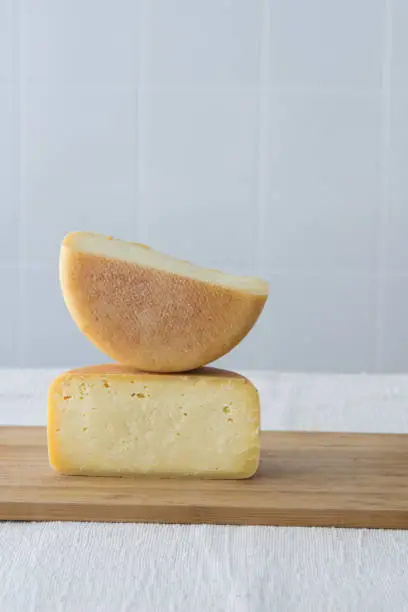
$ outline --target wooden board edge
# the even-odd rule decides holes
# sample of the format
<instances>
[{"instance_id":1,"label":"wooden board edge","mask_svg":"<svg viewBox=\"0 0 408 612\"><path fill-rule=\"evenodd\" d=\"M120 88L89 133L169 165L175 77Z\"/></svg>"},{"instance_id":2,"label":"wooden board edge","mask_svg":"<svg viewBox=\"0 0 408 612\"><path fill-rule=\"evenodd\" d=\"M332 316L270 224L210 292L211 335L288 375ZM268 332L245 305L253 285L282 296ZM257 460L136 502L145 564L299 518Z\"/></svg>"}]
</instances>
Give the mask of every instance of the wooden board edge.
<instances>
[{"instance_id":1,"label":"wooden board edge","mask_svg":"<svg viewBox=\"0 0 408 612\"><path fill-rule=\"evenodd\" d=\"M270 510L247 508L216 508L216 512L209 506L176 506L164 508L157 506L130 507L126 506L104 506L102 510L99 504L70 504L70 515L67 519L65 503L31 503L7 502L0 505L0 521L53 522L149 523L156 524L203 524L302 527L400 529L408 529L408 510L373 511L359 510L346 514L340 509L328 509L323 513L312 510L289 509Z\"/></svg>"}]
</instances>

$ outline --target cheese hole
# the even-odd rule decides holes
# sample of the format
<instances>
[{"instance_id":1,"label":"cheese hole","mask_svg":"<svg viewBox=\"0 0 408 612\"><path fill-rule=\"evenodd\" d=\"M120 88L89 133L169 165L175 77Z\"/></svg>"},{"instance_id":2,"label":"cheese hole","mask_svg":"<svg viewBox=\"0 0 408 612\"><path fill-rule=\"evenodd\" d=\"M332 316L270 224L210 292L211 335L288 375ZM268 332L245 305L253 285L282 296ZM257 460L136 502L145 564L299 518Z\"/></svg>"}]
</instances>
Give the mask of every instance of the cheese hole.
<instances>
[{"instance_id":1,"label":"cheese hole","mask_svg":"<svg viewBox=\"0 0 408 612\"><path fill-rule=\"evenodd\" d=\"M66 395L62 397L64 398L62 399L67 400L72 398L72 396L70 395Z\"/></svg>"},{"instance_id":2,"label":"cheese hole","mask_svg":"<svg viewBox=\"0 0 408 612\"><path fill-rule=\"evenodd\" d=\"M229 405L228 407L226 404L223 408L223 412L226 414L228 414L230 411Z\"/></svg>"},{"instance_id":3,"label":"cheese hole","mask_svg":"<svg viewBox=\"0 0 408 612\"><path fill-rule=\"evenodd\" d=\"M54 431L59 432L60 432L60 428L58 428Z\"/></svg>"},{"instance_id":4,"label":"cheese hole","mask_svg":"<svg viewBox=\"0 0 408 612\"><path fill-rule=\"evenodd\" d=\"M86 432L88 429L88 427L83 427L82 430L84 432Z\"/></svg>"},{"instance_id":5,"label":"cheese hole","mask_svg":"<svg viewBox=\"0 0 408 612\"><path fill-rule=\"evenodd\" d=\"M143 393L139 393L141 392L137 393L137 397L140 398L145 398L145 394Z\"/></svg>"},{"instance_id":6,"label":"cheese hole","mask_svg":"<svg viewBox=\"0 0 408 612\"><path fill-rule=\"evenodd\" d=\"M233 421L233 419L231 418L229 418L227 419L228 423L232 423Z\"/></svg>"}]
</instances>

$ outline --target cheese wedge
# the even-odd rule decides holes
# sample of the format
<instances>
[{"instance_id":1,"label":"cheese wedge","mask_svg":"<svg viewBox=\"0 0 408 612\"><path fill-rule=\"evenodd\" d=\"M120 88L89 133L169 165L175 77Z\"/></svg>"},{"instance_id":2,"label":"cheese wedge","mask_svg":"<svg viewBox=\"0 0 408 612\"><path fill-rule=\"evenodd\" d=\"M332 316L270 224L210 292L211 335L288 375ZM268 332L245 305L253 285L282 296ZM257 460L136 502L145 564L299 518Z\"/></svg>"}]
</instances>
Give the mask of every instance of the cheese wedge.
<instances>
[{"instance_id":1,"label":"cheese wedge","mask_svg":"<svg viewBox=\"0 0 408 612\"><path fill-rule=\"evenodd\" d=\"M101 350L115 361L146 371L163 372L188 371L210 363L228 352L240 342L253 326L261 313L268 295L268 286L265 281L250 277L241 277L199 267L161 254L143 245L126 242L91 233L75 232L66 236L62 244L60 258L60 281L65 302L72 317L82 332Z\"/></svg>"},{"instance_id":2,"label":"cheese wedge","mask_svg":"<svg viewBox=\"0 0 408 612\"><path fill-rule=\"evenodd\" d=\"M113 364L72 370L59 376L50 386L48 409L48 447L51 466L60 473L74 475L107 476L126 476L185 477L236 479L248 478L257 470L259 456L259 400L257 390L244 376L208 367L190 374L160 374L144 373L128 367Z\"/></svg>"}]
</instances>

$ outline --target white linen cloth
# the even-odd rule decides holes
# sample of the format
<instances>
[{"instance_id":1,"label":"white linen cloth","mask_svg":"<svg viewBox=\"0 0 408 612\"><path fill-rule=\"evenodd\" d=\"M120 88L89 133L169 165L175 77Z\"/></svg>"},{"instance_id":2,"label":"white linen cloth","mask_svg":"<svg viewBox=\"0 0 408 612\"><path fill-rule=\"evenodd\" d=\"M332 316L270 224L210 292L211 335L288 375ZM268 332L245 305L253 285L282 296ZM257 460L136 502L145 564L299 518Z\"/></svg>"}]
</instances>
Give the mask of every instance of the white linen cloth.
<instances>
[{"instance_id":1,"label":"white linen cloth","mask_svg":"<svg viewBox=\"0 0 408 612\"><path fill-rule=\"evenodd\" d=\"M408 531L362 530L266 527L147 525L130 524L24 523L0 523L0 612L11 612L283 612L287 611L316 612L402 612L408 610ZM281 374L253 371L246 373L261 391L263 429L294 429L408 433L408 376ZM0 370L0 425L45 425L47 387L57 370Z\"/></svg>"}]
</instances>

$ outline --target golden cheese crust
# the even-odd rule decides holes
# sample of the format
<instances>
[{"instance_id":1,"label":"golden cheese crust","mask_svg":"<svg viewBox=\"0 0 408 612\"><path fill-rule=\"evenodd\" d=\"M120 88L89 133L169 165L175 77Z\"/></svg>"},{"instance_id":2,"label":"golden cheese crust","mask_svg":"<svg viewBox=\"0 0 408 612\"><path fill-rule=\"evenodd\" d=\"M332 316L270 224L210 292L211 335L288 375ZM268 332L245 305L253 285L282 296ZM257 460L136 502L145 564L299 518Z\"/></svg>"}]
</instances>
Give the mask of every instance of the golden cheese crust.
<instances>
[{"instance_id":1,"label":"golden cheese crust","mask_svg":"<svg viewBox=\"0 0 408 612\"><path fill-rule=\"evenodd\" d=\"M257 320L265 304L267 296L204 281L128 261L75 250L66 239L61 247L60 264L60 278L63 295L69 312L81 331L102 351L114 360L141 370L157 372L175 372L192 370L214 361L229 352L245 337Z\"/></svg>"}]
</instances>

